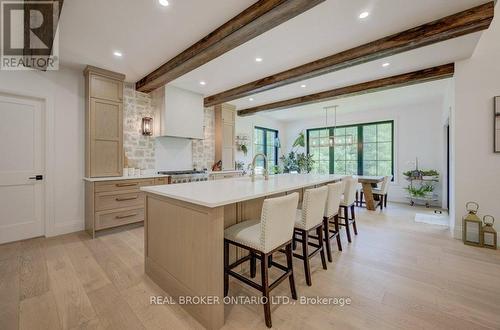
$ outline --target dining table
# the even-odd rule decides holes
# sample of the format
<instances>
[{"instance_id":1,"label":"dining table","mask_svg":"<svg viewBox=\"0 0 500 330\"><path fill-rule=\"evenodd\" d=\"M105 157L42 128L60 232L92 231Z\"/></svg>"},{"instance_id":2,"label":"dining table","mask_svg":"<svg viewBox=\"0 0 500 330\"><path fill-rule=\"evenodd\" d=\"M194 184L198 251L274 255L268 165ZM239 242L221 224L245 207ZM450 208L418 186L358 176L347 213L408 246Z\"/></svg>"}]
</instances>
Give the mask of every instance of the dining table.
<instances>
[{"instance_id":1,"label":"dining table","mask_svg":"<svg viewBox=\"0 0 500 330\"><path fill-rule=\"evenodd\" d=\"M363 190L363 195L364 193L366 207L368 210L375 211L380 202L375 200L373 194L373 187L375 187L384 180L384 176L358 176L358 182L361 183Z\"/></svg>"}]
</instances>

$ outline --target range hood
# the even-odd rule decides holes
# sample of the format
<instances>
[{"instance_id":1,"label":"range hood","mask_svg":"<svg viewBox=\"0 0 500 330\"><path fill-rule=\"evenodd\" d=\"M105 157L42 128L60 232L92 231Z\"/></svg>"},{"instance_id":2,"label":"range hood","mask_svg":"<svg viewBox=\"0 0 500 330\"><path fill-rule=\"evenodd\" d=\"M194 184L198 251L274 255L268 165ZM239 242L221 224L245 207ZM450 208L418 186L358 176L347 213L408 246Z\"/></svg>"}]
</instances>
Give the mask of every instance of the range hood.
<instances>
[{"instance_id":1,"label":"range hood","mask_svg":"<svg viewBox=\"0 0 500 330\"><path fill-rule=\"evenodd\" d=\"M152 99L152 104L154 111L154 136L160 136L193 139L203 139L203 126L204 112L203 95L186 90L171 85L167 85L156 90L151 93Z\"/></svg>"}]
</instances>

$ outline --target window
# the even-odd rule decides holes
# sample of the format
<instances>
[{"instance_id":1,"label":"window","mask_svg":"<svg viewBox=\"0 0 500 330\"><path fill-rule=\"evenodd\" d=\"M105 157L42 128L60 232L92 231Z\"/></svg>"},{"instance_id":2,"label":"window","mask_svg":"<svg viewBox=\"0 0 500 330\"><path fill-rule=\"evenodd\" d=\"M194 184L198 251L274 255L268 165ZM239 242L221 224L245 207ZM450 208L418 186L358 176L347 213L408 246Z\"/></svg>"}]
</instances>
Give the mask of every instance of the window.
<instances>
[{"instance_id":1,"label":"window","mask_svg":"<svg viewBox=\"0 0 500 330\"><path fill-rule=\"evenodd\" d=\"M313 129L307 130L307 147L308 153L312 155L315 162L313 168L314 173L328 174L326 173L349 175L393 175L393 156L394 152L393 139L393 121L371 123L330 128ZM335 136L335 144L330 146L329 136Z\"/></svg>"},{"instance_id":2,"label":"window","mask_svg":"<svg viewBox=\"0 0 500 330\"><path fill-rule=\"evenodd\" d=\"M278 165L278 148L277 143L278 135L278 131L271 129L259 127L255 127L254 132L254 146L255 154L262 153L267 156L268 164L267 168L269 169L273 166ZM264 168L264 159L260 157L257 161L256 167Z\"/></svg>"}]
</instances>

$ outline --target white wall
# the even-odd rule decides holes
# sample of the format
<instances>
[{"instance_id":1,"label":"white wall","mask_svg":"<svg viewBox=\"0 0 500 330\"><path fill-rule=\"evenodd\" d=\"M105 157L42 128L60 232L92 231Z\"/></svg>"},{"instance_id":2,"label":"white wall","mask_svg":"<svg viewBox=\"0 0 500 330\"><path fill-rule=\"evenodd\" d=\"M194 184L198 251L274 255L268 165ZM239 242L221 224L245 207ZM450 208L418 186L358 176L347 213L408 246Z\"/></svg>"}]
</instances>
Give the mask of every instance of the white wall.
<instances>
[{"instance_id":1,"label":"white wall","mask_svg":"<svg viewBox=\"0 0 500 330\"><path fill-rule=\"evenodd\" d=\"M457 238L461 238L461 218L465 213L465 203L469 201L479 202L481 215L490 214L497 218L495 229L500 232L500 207L499 198L500 176L500 154L493 153L493 111L494 107L493 98L500 95L500 19L497 15L493 21L490 29L484 32L472 58L456 63L455 82L455 107L452 116L452 120L454 135L454 185L455 189L454 204L454 214L456 223L455 234Z\"/></svg>"},{"instance_id":2,"label":"white wall","mask_svg":"<svg viewBox=\"0 0 500 330\"><path fill-rule=\"evenodd\" d=\"M443 99L436 99L423 104L408 105L404 107L377 109L371 109L343 114L339 111L337 118L337 125L357 124L389 120L394 120L395 130L394 144L395 152L395 178L389 190L389 201L407 202L405 188L409 184L402 175L403 172L414 168L414 161L417 156L419 160L419 168L424 169L437 169L442 175L445 170L445 160L443 112ZM318 117L307 120L288 122L286 126L286 145L291 145L300 132L306 129L325 127L325 117ZM442 195L441 188L436 191Z\"/></svg>"},{"instance_id":3,"label":"white wall","mask_svg":"<svg viewBox=\"0 0 500 330\"><path fill-rule=\"evenodd\" d=\"M281 141L281 148L279 151L279 158L283 154L287 152L286 134L285 125L283 122L271 119L261 115L255 115L251 116L243 117L236 116L236 123L235 127L236 131L236 135L247 135L250 139L248 143L248 153L246 157L242 151L236 151L236 161L242 161L245 165L245 169L248 164L251 164L254 153L254 139L253 134L255 126L278 130L279 137Z\"/></svg>"},{"instance_id":4,"label":"white wall","mask_svg":"<svg viewBox=\"0 0 500 330\"><path fill-rule=\"evenodd\" d=\"M59 71L47 72L21 71L0 71L0 91L44 99L47 111L53 115L47 124L51 130L50 134L54 137L52 145L47 145L48 150L54 156L49 161L46 175L47 185L51 188L46 195L49 206L46 217L46 229L49 236L80 230L84 228L84 192L82 179L84 172L84 79L82 70L63 69Z\"/></svg>"}]
</instances>

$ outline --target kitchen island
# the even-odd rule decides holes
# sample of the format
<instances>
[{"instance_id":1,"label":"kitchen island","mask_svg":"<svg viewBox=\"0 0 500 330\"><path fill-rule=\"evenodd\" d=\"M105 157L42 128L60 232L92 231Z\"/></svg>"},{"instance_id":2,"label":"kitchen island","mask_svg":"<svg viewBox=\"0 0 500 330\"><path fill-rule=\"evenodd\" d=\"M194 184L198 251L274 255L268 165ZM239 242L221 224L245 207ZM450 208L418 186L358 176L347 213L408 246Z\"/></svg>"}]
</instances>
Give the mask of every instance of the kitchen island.
<instances>
[{"instance_id":1,"label":"kitchen island","mask_svg":"<svg viewBox=\"0 0 500 330\"><path fill-rule=\"evenodd\" d=\"M183 304L184 308L204 326L211 329L219 329L224 323L223 284L223 249L224 229L239 222L252 219L260 219L263 202L265 198L281 196L297 191L302 195L304 189L339 181L341 176L334 175L286 174L270 176L269 181L259 177L253 183L249 177L203 182L195 182L175 185L142 187L146 195L145 238L145 271L148 276L170 295L176 299L191 297L205 300L199 301L193 300L193 304ZM235 249L230 251L231 259L235 258L242 252Z\"/></svg>"}]
</instances>

